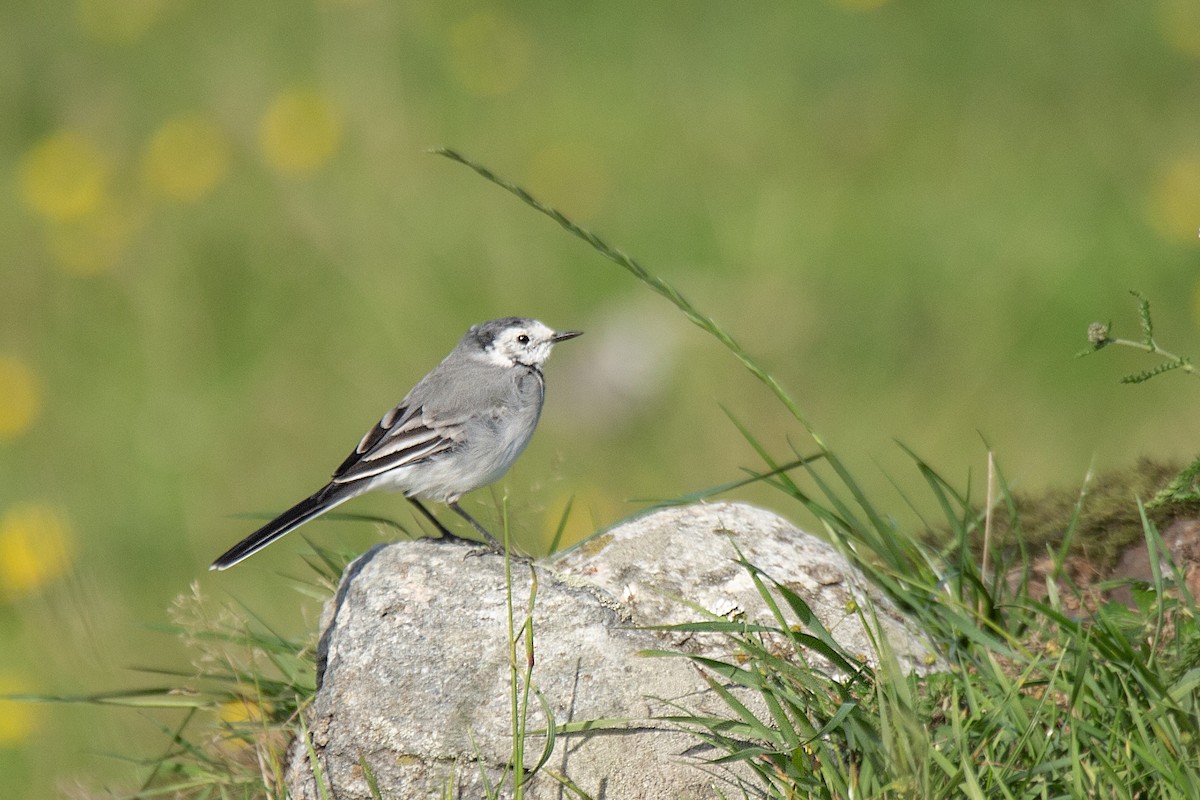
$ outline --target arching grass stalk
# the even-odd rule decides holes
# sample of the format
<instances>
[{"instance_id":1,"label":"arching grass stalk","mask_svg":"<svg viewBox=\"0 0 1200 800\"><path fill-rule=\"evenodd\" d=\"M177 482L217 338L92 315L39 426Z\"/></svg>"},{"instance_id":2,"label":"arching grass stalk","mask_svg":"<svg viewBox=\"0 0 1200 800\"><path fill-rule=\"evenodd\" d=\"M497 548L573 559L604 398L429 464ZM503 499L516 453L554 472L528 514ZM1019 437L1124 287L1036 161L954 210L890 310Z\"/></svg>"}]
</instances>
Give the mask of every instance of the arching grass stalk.
<instances>
[{"instance_id":1,"label":"arching grass stalk","mask_svg":"<svg viewBox=\"0 0 1200 800\"><path fill-rule=\"evenodd\" d=\"M487 180L511 193L531 207L552 219L571 234L584 241L606 258L624 268L657 293L666 298L682 311L689 320L722 343L755 377L765 384L803 426L821 448L826 449L818 434L802 413L796 403L772 375L760 364L726 331L710 317L701 312L673 286L663 279L653 274L635 259L609 244L592 232L581 227L560 211L541 202L522 187L497 175L489 169L454 150L446 148L434 148L432 152L467 166Z\"/></svg>"}]
</instances>

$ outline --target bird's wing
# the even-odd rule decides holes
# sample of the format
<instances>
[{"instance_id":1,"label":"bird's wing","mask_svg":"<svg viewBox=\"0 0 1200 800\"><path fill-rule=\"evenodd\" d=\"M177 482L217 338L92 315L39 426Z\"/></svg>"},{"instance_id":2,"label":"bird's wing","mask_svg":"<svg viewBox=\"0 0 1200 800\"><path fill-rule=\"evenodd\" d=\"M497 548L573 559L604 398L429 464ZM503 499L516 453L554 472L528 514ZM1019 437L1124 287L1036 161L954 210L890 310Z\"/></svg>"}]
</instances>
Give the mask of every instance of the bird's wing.
<instances>
[{"instance_id":1,"label":"bird's wing","mask_svg":"<svg viewBox=\"0 0 1200 800\"><path fill-rule=\"evenodd\" d=\"M370 478L396 468L407 466L448 450L462 439L466 418L456 415L435 418L422 407L402 403L385 414L378 424L366 433L358 445L333 474L333 483L343 484Z\"/></svg>"}]
</instances>

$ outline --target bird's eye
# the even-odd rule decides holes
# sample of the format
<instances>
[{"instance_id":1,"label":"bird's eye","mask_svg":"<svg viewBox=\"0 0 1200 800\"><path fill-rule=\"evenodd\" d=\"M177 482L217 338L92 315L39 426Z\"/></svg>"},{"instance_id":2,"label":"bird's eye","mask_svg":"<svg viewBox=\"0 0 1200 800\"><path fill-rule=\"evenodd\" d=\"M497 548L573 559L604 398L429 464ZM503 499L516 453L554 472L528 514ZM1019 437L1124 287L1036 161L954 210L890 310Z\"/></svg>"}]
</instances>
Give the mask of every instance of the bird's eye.
<instances>
[{"instance_id":1,"label":"bird's eye","mask_svg":"<svg viewBox=\"0 0 1200 800\"><path fill-rule=\"evenodd\" d=\"M530 343L530 337L526 334L522 333L517 336L516 339L520 344L524 345Z\"/></svg>"}]
</instances>

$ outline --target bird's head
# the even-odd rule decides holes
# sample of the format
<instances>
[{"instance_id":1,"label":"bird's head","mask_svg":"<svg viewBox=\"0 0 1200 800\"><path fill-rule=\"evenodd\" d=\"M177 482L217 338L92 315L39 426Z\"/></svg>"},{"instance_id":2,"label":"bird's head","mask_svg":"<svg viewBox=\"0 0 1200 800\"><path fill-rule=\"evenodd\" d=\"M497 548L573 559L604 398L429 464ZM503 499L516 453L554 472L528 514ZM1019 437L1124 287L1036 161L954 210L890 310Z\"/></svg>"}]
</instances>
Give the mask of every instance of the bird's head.
<instances>
[{"instance_id":1,"label":"bird's head","mask_svg":"<svg viewBox=\"0 0 1200 800\"><path fill-rule=\"evenodd\" d=\"M571 331L557 332L537 320L517 317L509 317L481 323L471 328L464 337L462 344L468 347L486 361L506 367L523 366L540 369L549 356L554 344L579 336L582 331Z\"/></svg>"}]
</instances>

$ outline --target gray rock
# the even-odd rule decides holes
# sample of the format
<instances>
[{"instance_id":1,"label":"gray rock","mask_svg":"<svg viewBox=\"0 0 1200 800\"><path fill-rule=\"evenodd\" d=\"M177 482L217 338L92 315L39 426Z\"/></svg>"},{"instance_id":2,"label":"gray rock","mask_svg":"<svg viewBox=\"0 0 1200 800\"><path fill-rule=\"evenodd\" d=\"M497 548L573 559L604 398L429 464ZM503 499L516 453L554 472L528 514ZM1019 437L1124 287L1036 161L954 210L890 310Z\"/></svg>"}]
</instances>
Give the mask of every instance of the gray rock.
<instances>
[{"instance_id":1,"label":"gray rock","mask_svg":"<svg viewBox=\"0 0 1200 800\"><path fill-rule=\"evenodd\" d=\"M771 513L744 505L723 503L662 510L614 528L546 564L512 563L515 625L525 620L534 573L537 581L533 620L535 663L532 679L559 727L588 720L610 721L597 730L558 735L548 764L524 788L530 800L569 797L556 777L565 775L591 797L616 799L741 797L735 782L747 775L707 766L696 738L652 719L676 711L675 702L697 714L729 715L686 658L644 658L639 652L670 647L722 656L730 647L722 637L700 638L639 629L634 626L693 621L704 617L693 603L717 615L769 620L769 613L744 568L734 562L736 542L745 558L804 596L821 620L851 652L872 652L853 607L870 601L891 644L911 668L926 668L932 661L922 644L904 630L902 616L830 547ZM496 786L512 756L512 698L504 558L451 542L417 540L375 549L352 564L326 611L320 658L323 666L321 686L307 716L322 775L339 800L371 797L359 760L370 765L385 798L484 797L484 779ZM288 784L296 800L319 800L304 742L293 748ZM546 740L543 735L527 735L524 764L536 765ZM527 731L548 727L539 702L530 695ZM517 645L517 671L525 669L524 643ZM501 796L512 796L510 775Z\"/></svg>"}]
</instances>

